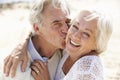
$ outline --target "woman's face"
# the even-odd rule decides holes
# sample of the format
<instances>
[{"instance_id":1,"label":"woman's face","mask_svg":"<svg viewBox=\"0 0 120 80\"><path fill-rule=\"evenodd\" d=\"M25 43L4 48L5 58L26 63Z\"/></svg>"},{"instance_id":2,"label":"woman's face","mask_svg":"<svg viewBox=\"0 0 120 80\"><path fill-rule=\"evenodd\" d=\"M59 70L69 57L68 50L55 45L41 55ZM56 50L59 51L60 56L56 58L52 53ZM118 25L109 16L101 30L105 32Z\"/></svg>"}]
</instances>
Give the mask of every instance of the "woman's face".
<instances>
[{"instance_id":1,"label":"woman's face","mask_svg":"<svg viewBox=\"0 0 120 80\"><path fill-rule=\"evenodd\" d=\"M97 19L94 19L90 21L85 21L84 17L90 14L90 12L83 11L85 12L80 13L79 19L75 19L75 20L68 31L67 37L66 40L66 49L65 47L66 51L70 54L70 56L77 58L75 57L78 57L82 56L88 53L92 50L95 50L96 48L96 42L97 26Z\"/></svg>"}]
</instances>

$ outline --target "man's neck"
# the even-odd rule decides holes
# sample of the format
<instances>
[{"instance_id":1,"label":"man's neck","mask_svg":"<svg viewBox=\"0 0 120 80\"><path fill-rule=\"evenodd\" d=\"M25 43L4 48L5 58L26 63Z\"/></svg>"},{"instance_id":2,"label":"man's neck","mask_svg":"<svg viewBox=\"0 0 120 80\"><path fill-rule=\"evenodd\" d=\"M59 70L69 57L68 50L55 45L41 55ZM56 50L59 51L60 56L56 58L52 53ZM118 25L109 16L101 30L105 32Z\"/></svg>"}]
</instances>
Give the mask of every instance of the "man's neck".
<instances>
[{"instance_id":1,"label":"man's neck","mask_svg":"<svg viewBox=\"0 0 120 80\"><path fill-rule=\"evenodd\" d=\"M59 48L56 48L48 43L46 40L41 39L36 36L34 36L33 38L32 36L32 41L34 46L38 53L40 53L40 55L45 57L50 58L54 55L55 51Z\"/></svg>"}]
</instances>

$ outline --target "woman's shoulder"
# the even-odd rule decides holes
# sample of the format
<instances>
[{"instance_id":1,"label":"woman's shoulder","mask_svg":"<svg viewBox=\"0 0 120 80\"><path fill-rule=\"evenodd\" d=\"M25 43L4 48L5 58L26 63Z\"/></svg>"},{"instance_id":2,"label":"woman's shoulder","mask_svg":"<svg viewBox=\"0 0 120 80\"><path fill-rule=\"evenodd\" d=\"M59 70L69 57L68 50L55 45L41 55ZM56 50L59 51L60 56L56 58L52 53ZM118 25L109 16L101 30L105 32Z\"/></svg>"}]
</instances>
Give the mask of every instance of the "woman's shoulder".
<instances>
[{"instance_id":1,"label":"woman's shoulder","mask_svg":"<svg viewBox=\"0 0 120 80\"><path fill-rule=\"evenodd\" d=\"M85 63L91 62L89 63L97 61L101 61L100 57L95 55L86 55L88 56L84 56L80 58L76 61L77 63L82 62L87 62Z\"/></svg>"},{"instance_id":2,"label":"woman's shoulder","mask_svg":"<svg viewBox=\"0 0 120 80\"><path fill-rule=\"evenodd\" d=\"M90 55L88 56L84 56L77 60L73 66L72 65L71 71L70 69L68 76L67 74L68 77L67 78L71 77L69 76L74 76L71 78L75 78L76 79L72 79L70 80L75 80L79 78L79 80L83 80L84 78L88 79L87 78L91 80L93 79L98 80L103 80L103 67L100 65L102 65L100 60L101 60L99 56ZM77 74L74 74L75 73Z\"/></svg>"},{"instance_id":3,"label":"woman's shoulder","mask_svg":"<svg viewBox=\"0 0 120 80\"><path fill-rule=\"evenodd\" d=\"M78 61L77 59L76 63L73 65L76 66L77 69L84 70L85 71L91 69L93 67L99 67L97 68L102 67L102 65L101 60L99 56L90 55L88 56L81 57Z\"/></svg>"}]
</instances>

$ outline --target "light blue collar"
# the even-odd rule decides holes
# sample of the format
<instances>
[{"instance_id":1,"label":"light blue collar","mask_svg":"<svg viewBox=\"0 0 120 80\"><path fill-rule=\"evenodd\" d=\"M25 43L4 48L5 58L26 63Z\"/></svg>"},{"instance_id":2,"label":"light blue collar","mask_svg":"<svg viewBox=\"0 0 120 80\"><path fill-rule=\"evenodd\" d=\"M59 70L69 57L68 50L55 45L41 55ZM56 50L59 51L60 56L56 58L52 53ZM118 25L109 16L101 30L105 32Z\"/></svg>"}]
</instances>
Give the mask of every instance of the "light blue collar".
<instances>
[{"instance_id":1,"label":"light blue collar","mask_svg":"<svg viewBox=\"0 0 120 80\"><path fill-rule=\"evenodd\" d=\"M46 62L47 61L47 57L41 57L41 56L37 51L34 46L32 41L30 37L30 39L28 44L28 48L27 49L30 55L33 60L43 60L41 61Z\"/></svg>"}]
</instances>

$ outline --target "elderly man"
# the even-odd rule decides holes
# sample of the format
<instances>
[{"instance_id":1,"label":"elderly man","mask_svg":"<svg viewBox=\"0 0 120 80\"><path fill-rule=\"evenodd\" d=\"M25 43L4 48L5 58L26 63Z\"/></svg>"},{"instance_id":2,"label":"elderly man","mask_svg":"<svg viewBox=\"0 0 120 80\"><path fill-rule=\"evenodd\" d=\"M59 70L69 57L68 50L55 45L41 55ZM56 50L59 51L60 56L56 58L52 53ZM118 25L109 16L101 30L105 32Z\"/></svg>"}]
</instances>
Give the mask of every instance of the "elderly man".
<instances>
[{"instance_id":1,"label":"elderly man","mask_svg":"<svg viewBox=\"0 0 120 80\"><path fill-rule=\"evenodd\" d=\"M43 60L41 61L46 62L46 59L48 59L47 62L48 63L46 67L43 68L47 68L48 65L48 69L50 76L50 79L53 80L54 78L58 63L61 58L61 54L60 49L63 49L65 46L65 41L67 32L69 27L68 28L69 20L67 17L68 17L69 11L67 6L64 1L60 0L39 0L39 2L36 2L31 11L30 17L30 21L32 25L33 30L32 35L32 36L29 40L27 48L27 53L29 57L28 60L26 71L24 72L21 71L21 64L20 64L17 66L18 62L19 61L24 61L25 58L27 58L23 56L27 54L17 54L24 57L23 58L19 58L21 57L14 55L16 56L9 56L5 59L4 70L4 74L5 72L6 76L9 76L9 77L5 77L6 80L34 80L34 79L31 75L31 70L30 65L33 60L38 59ZM39 69L33 68L32 71L32 75L41 75L39 74L43 72ZM43 75L45 79L42 80L49 78L49 75L47 78L45 75ZM13 77L15 78L11 78L10 77L9 74ZM16 69L16 66L17 68L17 72L15 73ZM44 63L43 65L45 65ZM44 72L42 73L44 74ZM15 75L15 77L14 76Z\"/></svg>"}]
</instances>

